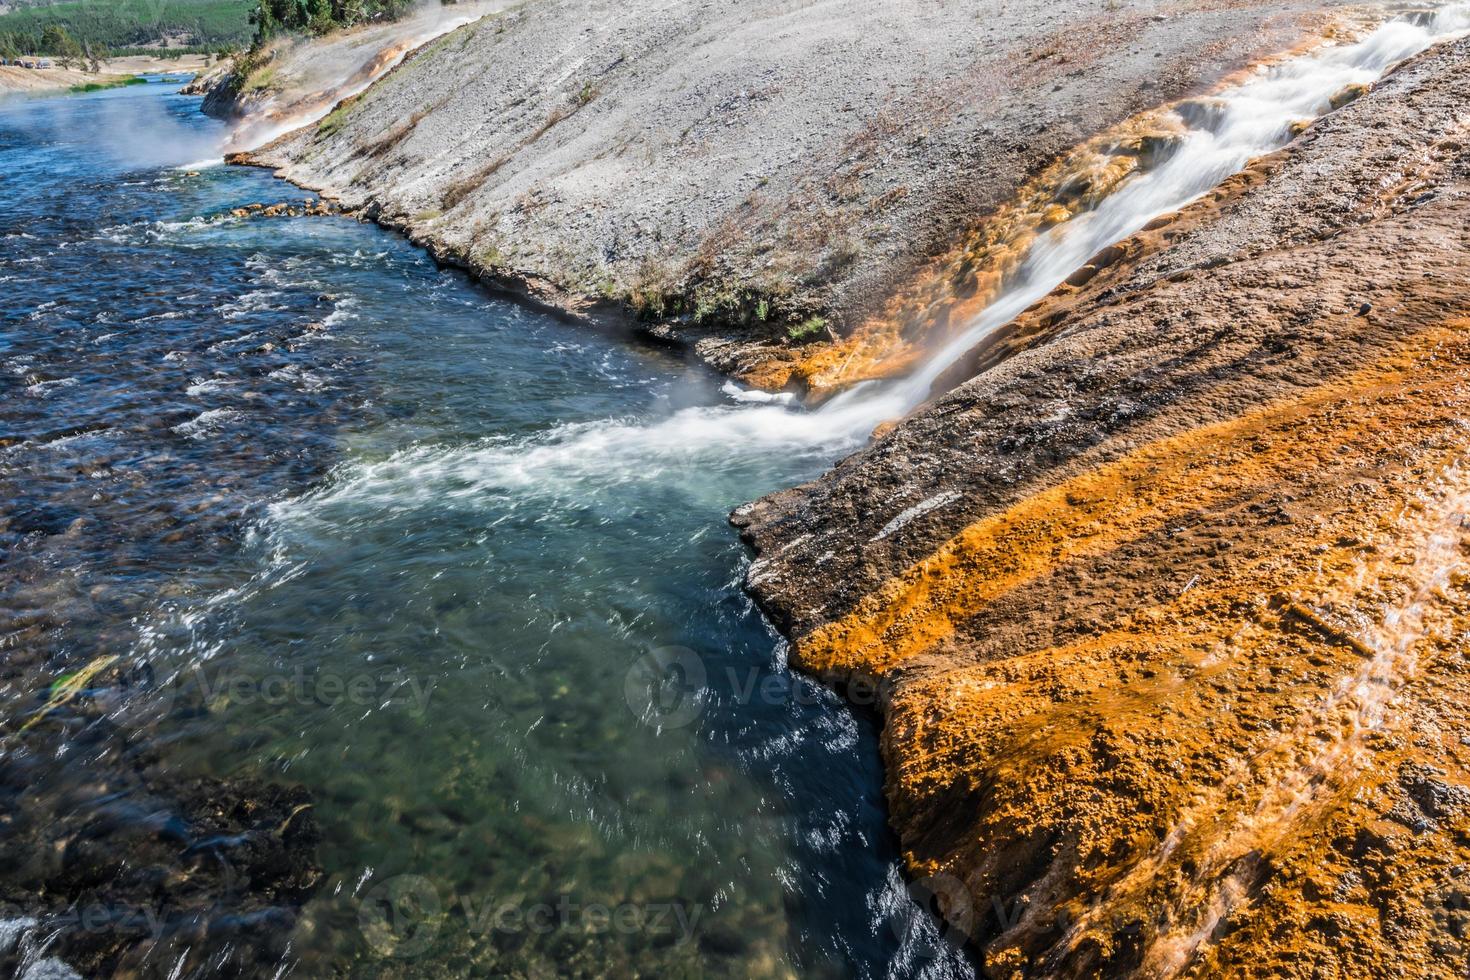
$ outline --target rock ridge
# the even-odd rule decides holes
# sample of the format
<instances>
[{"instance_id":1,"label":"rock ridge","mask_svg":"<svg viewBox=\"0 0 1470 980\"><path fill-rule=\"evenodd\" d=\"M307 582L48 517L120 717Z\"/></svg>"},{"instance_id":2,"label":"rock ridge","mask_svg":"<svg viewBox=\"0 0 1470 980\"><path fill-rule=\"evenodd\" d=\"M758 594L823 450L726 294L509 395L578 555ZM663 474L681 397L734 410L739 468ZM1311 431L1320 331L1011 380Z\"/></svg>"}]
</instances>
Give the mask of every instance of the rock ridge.
<instances>
[{"instance_id":1,"label":"rock ridge","mask_svg":"<svg viewBox=\"0 0 1470 980\"><path fill-rule=\"evenodd\" d=\"M814 483L771 495L733 517L758 555L748 587L790 638L792 663L838 684L860 679L885 691L883 745L893 822L914 876L951 884L937 891L946 916L979 945L991 976L1462 976L1470 963L1465 930L1470 838L1470 733L1462 638L1469 619L1462 512L1470 498L1463 419L1470 394L1470 301L1460 286L1470 268L1469 40L1433 48L1189 208L1159 220L1025 313L950 374L955 386Z\"/></svg>"}]
</instances>

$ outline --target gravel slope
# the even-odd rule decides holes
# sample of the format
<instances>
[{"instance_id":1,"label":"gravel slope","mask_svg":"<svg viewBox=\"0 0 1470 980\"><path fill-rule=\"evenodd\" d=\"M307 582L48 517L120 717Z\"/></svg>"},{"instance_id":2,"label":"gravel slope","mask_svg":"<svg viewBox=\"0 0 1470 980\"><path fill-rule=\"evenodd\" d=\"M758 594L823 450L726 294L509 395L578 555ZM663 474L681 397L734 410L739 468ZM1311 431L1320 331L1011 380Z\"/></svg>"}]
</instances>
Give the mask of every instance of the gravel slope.
<instances>
[{"instance_id":1,"label":"gravel slope","mask_svg":"<svg viewBox=\"0 0 1470 980\"><path fill-rule=\"evenodd\" d=\"M819 346L870 313L925 258L949 245L1050 158L1140 109L1206 86L1256 56L1288 47L1322 19L1319 5L1293 0L1254 2L1072 2L1042 5L944 0L817 2L535 0L457 31L433 43L320 125L283 138L253 158L405 231L443 257L574 315L620 323L631 308L660 323L655 332L691 342L717 366L773 388L800 378L760 369L796 341Z\"/></svg>"}]
</instances>

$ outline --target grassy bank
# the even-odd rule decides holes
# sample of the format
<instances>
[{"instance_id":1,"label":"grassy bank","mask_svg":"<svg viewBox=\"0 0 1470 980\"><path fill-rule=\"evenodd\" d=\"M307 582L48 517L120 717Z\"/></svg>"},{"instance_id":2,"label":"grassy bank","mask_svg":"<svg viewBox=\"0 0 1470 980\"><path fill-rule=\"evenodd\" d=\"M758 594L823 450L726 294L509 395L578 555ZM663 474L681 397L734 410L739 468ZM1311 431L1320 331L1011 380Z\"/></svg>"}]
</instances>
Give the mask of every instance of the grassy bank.
<instances>
[{"instance_id":1,"label":"grassy bank","mask_svg":"<svg viewBox=\"0 0 1470 980\"><path fill-rule=\"evenodd\" d=\"M85 93L147 83L146 79L137 75L104 81L89 82L72 86L69 90L74 93Z\"/></svg>"}]
</instances>

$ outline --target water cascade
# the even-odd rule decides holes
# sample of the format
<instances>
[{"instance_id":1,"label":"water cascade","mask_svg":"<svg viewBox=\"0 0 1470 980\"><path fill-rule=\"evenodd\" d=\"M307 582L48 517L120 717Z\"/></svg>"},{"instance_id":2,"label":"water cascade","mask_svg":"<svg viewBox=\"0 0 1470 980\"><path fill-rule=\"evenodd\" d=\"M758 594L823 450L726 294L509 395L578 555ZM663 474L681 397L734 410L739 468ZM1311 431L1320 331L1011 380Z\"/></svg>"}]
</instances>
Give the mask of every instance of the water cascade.
<instances>
[{"instance_id":1,"label":"water cascade","mask_svg":"<svg viewBox=\"0 0 1470 980\"><path fill-rule=\"evenodd\" d=\"M1158 217L1182 208L1246 166L1250 160L1281 148L1292 138L1294 124L1324 115L1340 93L1373 83L1390 66L1433 45L1470 31L1470 5L1456 4L1422 18L1390 20L1355 43L1328 47L1309 55L1257 70L1255 77L1216 94L1203 118L1182 119L1184 135L1163 163L1128 180L1094 210L1083 212L1038 236L1002 294L956 336L934 353L916 372L898 382L864 384L831 401L817 414L831 420L836 432L904 415L929 397L933 384L949 367L993 332L1057 287L1101 250L1130 236Z\"/></svg>"}]
</instances>

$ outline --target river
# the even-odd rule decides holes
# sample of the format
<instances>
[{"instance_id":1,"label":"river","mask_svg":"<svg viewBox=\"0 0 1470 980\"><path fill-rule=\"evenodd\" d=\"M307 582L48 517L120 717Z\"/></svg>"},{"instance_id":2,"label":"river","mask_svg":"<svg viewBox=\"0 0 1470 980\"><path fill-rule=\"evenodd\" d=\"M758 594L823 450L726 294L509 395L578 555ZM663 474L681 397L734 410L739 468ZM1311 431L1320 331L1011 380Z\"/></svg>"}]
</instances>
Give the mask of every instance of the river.
<instances>
[{"instance_id":1,"label":"river","mask_svg":"<svg viewBox=\"0 0 1470 980\"><path fill-rule=\"evenodd\" d=\"M781 643L739 588L748 560L725 515L754 496L816 476L853 442L843 438L742 446L738 430L692 454L674 432L739 410L715 379L666 351L574 327L493 296L386 231L343 217L235 217L232 208L305 196L260 170L202 165L221 133L173 83L0 104L0 274L6 634L35 655L11 673L7 716L18 721L41 705L52 679L108 656L148 673L148 688L90 723L132 725L167 775L302 786L310 796L321 875L278 954L295 975L681 974L915 976L971 972L908 899L884 813L874 721L784 670ZM64 767L28 805L61 809L93 771ZM160 940L151 969L197 968L201 954ZM5 890L15 915L30 909L13 880Z\"/></svg>"}]
</instances>

